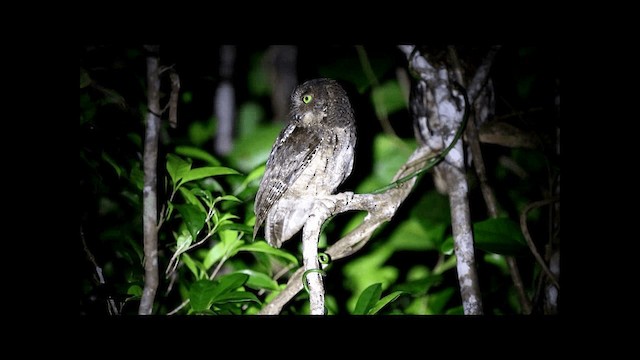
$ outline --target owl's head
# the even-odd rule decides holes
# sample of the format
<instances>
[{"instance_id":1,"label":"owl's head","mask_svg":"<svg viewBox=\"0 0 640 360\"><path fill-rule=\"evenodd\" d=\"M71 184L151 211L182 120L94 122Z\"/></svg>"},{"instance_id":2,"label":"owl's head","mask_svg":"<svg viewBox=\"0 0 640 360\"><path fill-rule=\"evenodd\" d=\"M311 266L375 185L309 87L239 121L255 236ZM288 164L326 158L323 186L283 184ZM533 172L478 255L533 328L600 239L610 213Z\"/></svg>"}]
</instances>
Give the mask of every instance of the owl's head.
<instances>
[{"instance_id":1,"label":"owl's head","mask_svg":"<svg viewBox=\"0 0 640 360\"><path fill-rule=\"evenodd\" d=\"M304 126L315 125L321 123L326 124L327 121L338 121L342 118L353 116L351 108L346 91L334 80L326 78L321 78L308 81L298 86L292 94L291 98L290 119L299 125Z\"/></svg>"}]
</instances>

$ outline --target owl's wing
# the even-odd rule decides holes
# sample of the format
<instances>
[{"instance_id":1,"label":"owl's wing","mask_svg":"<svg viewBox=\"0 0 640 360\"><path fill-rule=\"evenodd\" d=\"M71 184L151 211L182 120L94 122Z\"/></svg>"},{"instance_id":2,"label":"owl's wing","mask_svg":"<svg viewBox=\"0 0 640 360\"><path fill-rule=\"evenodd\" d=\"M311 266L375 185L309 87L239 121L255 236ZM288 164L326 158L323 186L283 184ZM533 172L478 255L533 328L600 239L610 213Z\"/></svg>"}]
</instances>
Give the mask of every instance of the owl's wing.
<instances>
[{"instance_id":1,"label":"owl's wing","mask_svg":"<svg viewBox=\"0 0 640 360\"><path fill-rule=\"evenodd\" d=\"M256 220L253 237L254 239L260 227L265 220L270 209L282 196L285 191L296 181L302 172L318 152L322 139L320 135L307 129L293 125L288 125L279 135L267 161L265 173L256 196L255 206Z\"/></svg>"}]
</instances>

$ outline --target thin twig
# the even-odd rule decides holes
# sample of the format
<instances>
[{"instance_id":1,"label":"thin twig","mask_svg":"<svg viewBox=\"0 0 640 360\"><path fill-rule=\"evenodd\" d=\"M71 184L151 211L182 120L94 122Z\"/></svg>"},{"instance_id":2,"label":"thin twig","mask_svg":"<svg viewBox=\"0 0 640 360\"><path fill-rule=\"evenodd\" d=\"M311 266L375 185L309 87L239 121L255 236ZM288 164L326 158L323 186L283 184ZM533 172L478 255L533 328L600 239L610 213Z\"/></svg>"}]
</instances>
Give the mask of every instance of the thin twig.
<instances>
[{"instance_id":1,"label":"thin twig","mask_svg":"<svg viewBox=\"0 0 640 360\"><path fill-rule=\"evenodd\" d=\"M80 227L80 233L81 239L85 253L90 261L93 265L95 269L98 279L99 284L103 285L106 283L104 278L102 269L97 263L92 253L89 249L86 243L82 225ZM114 315L118 315L120 313L117 308L113 299L107 298L107 303L110 314Z\"/></svg>"},{"instance_id":2,"label":"thin twig","mask_svg":"<svg viewBox=\"0 0 640 360\"><path fill-rule=\"evenodd\" d=\"M175 314L184 307L190 302L190 300L189 298L184 301L177 307L173 310L168 313L167 315L173 315Z\"/></svg>"},{"instance_id":3,"label":"thin twig","mask_svg":"<svg viewBox=\"0 0 640 360\"><path fill-rule=\"evenodd\" d=\"M283 267L273 276L273 280L276 281L286 274L288 272L295 266L293 263L290 263ZM267 290L263 288L258 291L257 295L259 296L263 295L266 291Z\"/></svg>"},{"instance_id":4,"label":"thin twig","mask_svg":"<svg viewBox=\"0 0 640 360\"><path fill-rule=\"evenodd\" d=\"M374 89L379 87L380 85L377 79L369 61L366 51L362 45L355 45L360 62L366 77L372 85ZM388 118L388 113L384 103L380 103L376 105L379 106L379 112L376 112L378 119L385 133L386 133L396 140L399 139L395 131L391 125Z\"/></svg>"},{"instance_id":5,"label":"thin twig","mask_svg":"<svg viewBox=\"0 0 640 360\"><path fill-rule=\"evenodd\" d=\"M494 59L501 46L492 46L488 53L484 58L482 62L478 68L477 68L473 78L470 83L467 89L468 95L471 103L474 103L480 94L489 79L490 70L493 64Z\"/></svg>"},{"instance_id":6,"label":"thin twig","mask_svg":"<svg viewBox=\"0 0 640 360\"><path fill-rule=\"evenodd\" d=\"M559 201L559 198L552 198L552 199L537 201L530 204L526 206L520 215L520 222L521 230L530 249L530 250L539 264L558 290L560 290L559 282L554 275L550 270L546 264L546 263L537 250L537 249L528 230L527 219L527 213L533 209L553 203Z\"/></svg>"},{"instance_id":7,"label":"thin twig","mask_svg":"<svg viewBox=\"0 0 640 360\"><path fill-rule=\"evenodd\" d=\"M172 128L177 128L177 109L179 97L180 83L179 75L175 71L171 71L169 75L171 82L171 90L169 104L169 123Z\"/></svg>"}]
</instances>

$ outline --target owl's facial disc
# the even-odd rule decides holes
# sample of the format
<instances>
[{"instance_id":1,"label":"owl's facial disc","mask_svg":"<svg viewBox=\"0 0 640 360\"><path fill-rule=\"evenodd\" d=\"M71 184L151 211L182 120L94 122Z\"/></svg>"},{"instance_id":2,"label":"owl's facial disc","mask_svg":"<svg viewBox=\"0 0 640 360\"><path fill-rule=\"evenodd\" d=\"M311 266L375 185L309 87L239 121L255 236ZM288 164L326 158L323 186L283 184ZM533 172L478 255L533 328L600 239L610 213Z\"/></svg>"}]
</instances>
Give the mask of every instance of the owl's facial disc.
<instances>
[{"instance_id":1,"label":"owl's facial disc","mask_svg":"<svg viewBox=\"0 0 640 360\"><path fill-rule=\"evenodd\" d=\"M323 120L326 116L326 112L311 108L307 110L307 111L300 114L301 115L299 119L300 124L304 126L309 126L315 124L317 124Z\"/></svg>"}]
</instances>

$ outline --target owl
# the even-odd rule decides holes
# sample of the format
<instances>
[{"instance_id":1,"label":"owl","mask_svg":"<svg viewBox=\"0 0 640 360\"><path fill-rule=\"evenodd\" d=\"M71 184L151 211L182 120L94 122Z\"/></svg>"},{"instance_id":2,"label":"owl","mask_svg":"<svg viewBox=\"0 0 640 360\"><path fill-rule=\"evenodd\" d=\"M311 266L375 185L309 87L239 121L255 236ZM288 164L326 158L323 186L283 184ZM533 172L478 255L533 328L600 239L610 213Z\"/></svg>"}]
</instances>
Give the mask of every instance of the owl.
<instances>
[{"instance_id":1,"label":"owl","mask_svg":"<svg viewBox=\"0 0 640 360\"><path fill-rule=\"evenodd\" d=\"M278 248L302 229L313 208L317 197L333 194L336 190L351 173L354 161L354 149L356 141L356 129L353 110L346 92L335 80L322 78L308 81L298 86L291 95L287 126L280 132L273 146L266 164L266 168L257 193L254 208L256 219L253 236L254 240L263 222L265 238L270 245Z\"/></svg>"}]
</instances>

